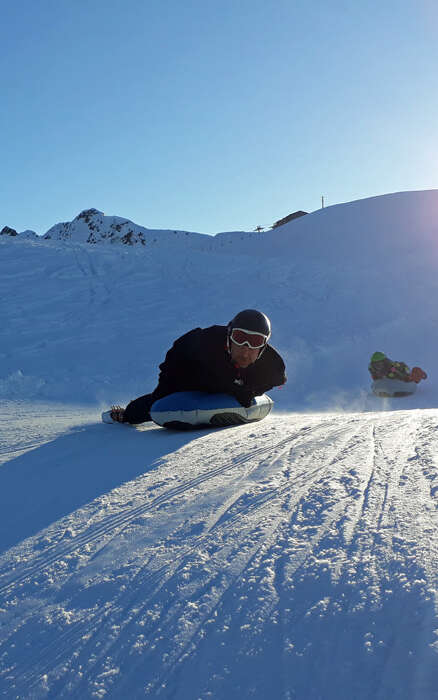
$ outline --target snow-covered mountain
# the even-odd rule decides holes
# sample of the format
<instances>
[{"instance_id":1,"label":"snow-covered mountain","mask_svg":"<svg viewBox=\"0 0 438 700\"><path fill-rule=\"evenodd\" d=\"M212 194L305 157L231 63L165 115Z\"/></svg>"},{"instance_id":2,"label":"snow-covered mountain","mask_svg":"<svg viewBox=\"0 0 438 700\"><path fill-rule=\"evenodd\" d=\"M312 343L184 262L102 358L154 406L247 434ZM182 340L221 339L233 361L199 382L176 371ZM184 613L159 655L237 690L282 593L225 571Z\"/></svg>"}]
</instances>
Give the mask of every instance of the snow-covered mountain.
<instances>
[{"instance_id":1,"label":"snow-covered mountain","mask_svg":"<svg viewBox=\"0 0 438 700\"><path fill-rule=\"evenodd\" d=\"M149 229L137 224L130 220L119 216L109 216L94 208L89 208L80 212L72 221L58 223L53 226L42 236L38 237L34 231L26 231L19 233L13 228L6 226L0 231L0 235L17 236L24 238L32 237L41 240L67 241L77 243L87 243L95 245L104 243L121 244L131 246L174 246L180 244L187 245L188 242L193 247L211 249L214 236L181 230L167 229ZM259 234L240 231L217 233L216 248L227 248L229 244L241 240L255 240Z\"/></svg>"},{"instance_id":2,"label":"snow-covered mountain","mask_svg":"<svg viewBox=\"0 0 438 700\"><path fill-rule=\"evenodd\" d=\"M18 233L15 229L5 226L0 232L0 236L10 236L14 237L19 235L21 239L26 239L30 238L37 239L37 233L31 230L26 230L22 232Z\"/></svg>"},{"instance_id":3,"label":"snow-covered mountain","mask_svg":"<svg viewBox=\"0 0 438 700\"><path fill-rule=\"evenodd\" d=\"M438 483L438 384L434 370L438 331L437 315L438 191L394 194L330 207L265 233L226 233L215 236L181 232L154 232L94 210L50 229L48 238L0 235L0 694L8 698L170 698L348 700L437 699ZM136 428L100 424L100 412L112 402L123 403L155 386L158 364L175 338L192 327L225 322L243 307L259 307L273 319L273 343L287 361L288 385L271 393L276 410L262 423L230 429L173 433L149 424ZM367 363L375 349L425 369L430 376L410 399L382 400L370 395ZM129 240L137 245L90 245L93 239L104 242Z\"/></svg>"},{"instance_id":4,"label":"snow-covered mountain","mask_svg":"<svg viewBox=\"0 0 438 700\"><path fill-rule=\"evenodd\" d=\"M5 327L22 328L23 319L29 316L30 293L36 306L23 333L36 336L35 343L48 350L29 354L20 361L13 335L11 351L5 353L0 389L9 395L9 378L15 388L18 368L49 398L63 398L68 385L70 397L111 400L114 385L122 387L121 401L140 392L137 363L146 384L155 381L156 369L164 350L176 336L193 326L227 322L239 307L260 307L271 315L274 326L274 341L287 359L290 381L279 400L286 405L316 409L360 403L369 353L379 348L412 364L434 366L437 335L435 303L438 283L435 272L437 252L437 191L394 194L330 207L265 233L231 233L214 236L161 231L151 239L128 221L118 235L144 236L145 245L87 245L90 234L109 236L117 218L94 214L79 216L70 224L55 226L59 238L32 240L32 246L18 237L0 236L6 270L4 279L9 285L11 269L16 277L27 266L27 283L14 293L21 303L4 308ZM138 348L135 364L114 362L104 349L108 334L112 341ZM60 331L68 308L78 323L66 346ZM91 354L100 357L99 364L91 367L68 358Z\"/></svg>"},{"instance_id":5,"label":"snow-covered mountain","mask_svg":"<svg viewBox=\"0 0 438 700\"><path fill-rule=\"evenodd\" d=\"M138 245L147 246L158 242L173 245L177 242L185 241L199 241L201 234L172 230L157 230L147 229L121 217L115 216L107 216L95 208L83 210L72 222L59 223L50 228L43 237L46 240L58 240L71 241L77 243L88 243L92 244L107 243L119 243L131 246Z\"/></svg>"}]
</instances>

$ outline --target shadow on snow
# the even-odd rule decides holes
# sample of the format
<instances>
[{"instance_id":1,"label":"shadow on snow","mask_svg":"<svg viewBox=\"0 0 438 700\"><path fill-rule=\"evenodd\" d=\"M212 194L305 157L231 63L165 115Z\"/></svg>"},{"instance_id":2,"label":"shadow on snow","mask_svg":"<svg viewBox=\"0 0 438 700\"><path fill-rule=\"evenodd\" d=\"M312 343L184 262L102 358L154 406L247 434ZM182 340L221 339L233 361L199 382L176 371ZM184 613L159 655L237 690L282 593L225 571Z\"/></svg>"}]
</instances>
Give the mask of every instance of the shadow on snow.
<instances>
[{"instance_id":1,"label":"shadow on snow","mask_svg":"<svg viewBox=\"0 0 438 700\"><path fill-rule=\"evenodd\" d=\"M4 464L0 470L0 552L3 552L105 493L155 468L163 456L175 451L200 436L206 435L207 431L174 432L154 427L139 430L123 426L107 426L99 424L76 428L61 436Z\"/></svg>"}]
</instances>

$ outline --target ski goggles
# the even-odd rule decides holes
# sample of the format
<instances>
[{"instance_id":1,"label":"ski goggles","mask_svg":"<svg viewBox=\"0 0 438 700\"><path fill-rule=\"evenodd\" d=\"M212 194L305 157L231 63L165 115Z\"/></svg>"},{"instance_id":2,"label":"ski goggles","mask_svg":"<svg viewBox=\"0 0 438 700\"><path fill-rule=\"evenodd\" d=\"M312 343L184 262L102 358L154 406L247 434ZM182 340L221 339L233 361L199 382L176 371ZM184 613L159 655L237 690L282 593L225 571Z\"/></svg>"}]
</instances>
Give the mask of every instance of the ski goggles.
<instances>
[{"instance_id":1,"label":"ski goggles","mask_svg":"<svg viewBox=\"0 0 438 700\"><path fill-rule=\"evenodd\" d=\"M268 336L260 333L239 328L233 328L231 332L230 338L236 345L241 346L246 345L253 349L259 349L265 346L268 340Z\"/></svg>"}]
</instances>

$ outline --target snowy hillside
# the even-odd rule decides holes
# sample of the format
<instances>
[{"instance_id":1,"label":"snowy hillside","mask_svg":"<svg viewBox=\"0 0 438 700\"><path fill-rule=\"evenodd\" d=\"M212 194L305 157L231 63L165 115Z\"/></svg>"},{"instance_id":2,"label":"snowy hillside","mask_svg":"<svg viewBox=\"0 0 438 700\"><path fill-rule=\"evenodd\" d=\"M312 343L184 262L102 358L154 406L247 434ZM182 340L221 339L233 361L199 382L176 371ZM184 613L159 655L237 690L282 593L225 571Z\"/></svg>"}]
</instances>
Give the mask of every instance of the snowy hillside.
<instances>
[{"instance_id":1,"label":"snowy hillside","mask_svg":"<svg viewBox=\"0 0 438 700\"><path fill-rule=\"evenodd\" d=\"M0 236L0 692L5 698L114 698L215 699L402 700L438 698L438 514L438 386L434 371L438 332L437 314L438 191L395 194L327 208L269 232L208 235L182 232L154 232L94 210L51 229L46 237ZM112 402L123 403L155 387L158 365L173 340L189 328L227 322L240 308L259 307L273 319L273 343L287 362L288 385L271 392L276 411L258 425L176 434L147 423L139 428L102 425L99 413ZM430 376L410 399L380 400L370 395L367 362L374 349L425 368ZM107 245L126 236L139 245Z\"/></svg>"}]
</instances>

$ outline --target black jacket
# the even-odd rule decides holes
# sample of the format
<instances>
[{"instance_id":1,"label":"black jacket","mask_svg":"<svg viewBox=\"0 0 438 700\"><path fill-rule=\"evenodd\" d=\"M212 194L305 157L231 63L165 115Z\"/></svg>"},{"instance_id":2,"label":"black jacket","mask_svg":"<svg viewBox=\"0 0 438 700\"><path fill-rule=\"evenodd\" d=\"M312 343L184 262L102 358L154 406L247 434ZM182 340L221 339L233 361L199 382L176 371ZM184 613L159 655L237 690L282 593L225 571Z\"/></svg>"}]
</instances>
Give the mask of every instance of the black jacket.
<instances>
[{"instance_id":1,"label":"black jacket","mask_svg":"<svg viewBox=\"0 0 438 700\"><path fill-rule=\"evenodd\" d=\"M285 366L283 360L274 348L268 344L260 358L247 368L237 368L233 363L227 348L227 328L223 326L212 326L206 329L196 328L176 340L160 366L159 381L155 391L130 402L125 410L125 421L135 424L151 420L149 410L155 401L174 392L199 390L210 393L225 393L235 396L242 405L248 407L255 396L261 395L273 387L286 383Z\"/></svg>"},{"instance_id":2,"label":"black jacket","mask_svg":"<svg viewBox=\"0 0 438 700\"><path fill-rule=\"evenodd\" d=\"M212 393L227 393L235 396L242 405L249 406L254 396L261 395L273 387L284 384L286 379L284 362L275 349L268 344L259 360L246 368L237 368L233 363L227 349L227 328L223 326L212 326L204 329L197 328L177 339L166 355L165 361L160 365L159 383L153 394L156 399L177 391L197 390Z\"/></svg>"}]
</instances>

